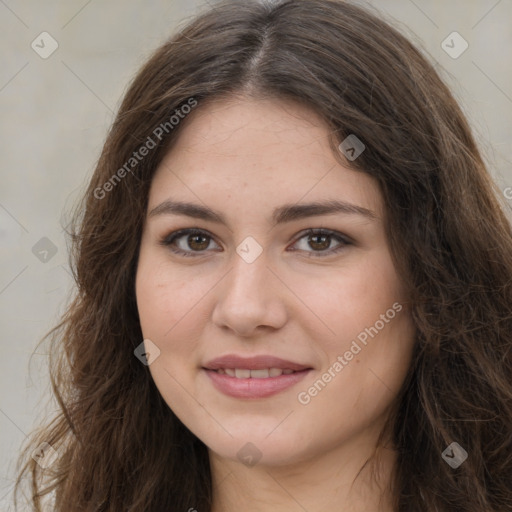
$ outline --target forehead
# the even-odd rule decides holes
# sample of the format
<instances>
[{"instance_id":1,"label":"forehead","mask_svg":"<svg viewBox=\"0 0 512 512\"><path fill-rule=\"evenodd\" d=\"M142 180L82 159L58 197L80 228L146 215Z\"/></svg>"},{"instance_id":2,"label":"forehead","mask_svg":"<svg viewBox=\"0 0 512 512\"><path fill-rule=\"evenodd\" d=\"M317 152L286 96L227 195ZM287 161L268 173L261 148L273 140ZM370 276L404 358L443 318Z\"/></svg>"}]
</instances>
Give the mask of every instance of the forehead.
<instances>
[{"instance_id":1,"label":"forehead","mask_svg":"<svg viewBox=\"0 0 512 512\"><path fill-rule=\"evenodd\" d=\"M222 202L228 199L232 203L244 202L246 207L259 208L277 206L282 203L315 201L329 199L349 201L375 211L380 218L384 214L381 195L375 180L365 173L349 169L341 157L336 159L329 144L329 127L313 110L292 101L236 97L200 105L180 129L178 138L159 166L153 179L150 196L150 208L171 195L180 199Z\"/></svg>"}]
</instances>

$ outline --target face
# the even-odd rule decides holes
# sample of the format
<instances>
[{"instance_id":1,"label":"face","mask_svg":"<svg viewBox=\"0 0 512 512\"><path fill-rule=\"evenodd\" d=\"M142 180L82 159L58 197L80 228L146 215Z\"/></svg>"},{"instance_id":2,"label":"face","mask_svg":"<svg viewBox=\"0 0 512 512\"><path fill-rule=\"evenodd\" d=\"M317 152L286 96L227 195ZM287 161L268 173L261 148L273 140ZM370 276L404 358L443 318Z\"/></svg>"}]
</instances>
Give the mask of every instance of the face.
<instances>
[{"instance_id":1,"label":"face","mask_svg":"<svg viewBox=\"0 0 512 512\"><path fill-rule=\"evenodd\" d=\"M148 367L159 391L170 408L216 457L238 460L258 459L262 464L286 465L328 454L380 426L404 379L410 363L414 333L400 279L394 267L385 233L385 209L378 186L370 176L349 169L334 157L328 143L328 129L313 111L290 102L234 98L198 107L184 126L177 142L156 171L150 191L147 217L143 233L136 279L136 297L147 351L156 345L160 352Z\"/></svg>"}]
</instances>

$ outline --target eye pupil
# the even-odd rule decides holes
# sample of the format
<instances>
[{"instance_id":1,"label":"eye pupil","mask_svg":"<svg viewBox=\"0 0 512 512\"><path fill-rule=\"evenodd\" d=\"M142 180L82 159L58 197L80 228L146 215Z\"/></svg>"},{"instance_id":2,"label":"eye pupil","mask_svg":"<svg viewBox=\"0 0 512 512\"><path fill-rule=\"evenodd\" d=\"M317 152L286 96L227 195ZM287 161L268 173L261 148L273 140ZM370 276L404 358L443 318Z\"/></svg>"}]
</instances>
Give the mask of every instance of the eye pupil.
<instances>
[{"instance_id":1,"label":"eye pupil","mask_svg":"<svg viewBox=\"0 0 512 512\"><path fill-rule=\"evenodd\" d=\"M330 244L330 235L321 235L317 234L315 235L311 235L309 241L311 245L312 243L311 247L317 249L325 249L329 248ZM318 239L322 240L320 242L316 241L314 241L314 239Z\"/></svg>"},{"instance_id":2,"label":"eye pupil","mask_svg":"<svg viewBox=\"0 0 512 512\"><path fill-rule=\"evenodd\" d=\"M191 248L198 250L206 249L208 247L209 243L208 237L205 236L201 234L192 234L194 235L189 235L187 242ZM199 241L195 246L195 241L199 239L203 241Z\"/></svg>"}]
</instances>

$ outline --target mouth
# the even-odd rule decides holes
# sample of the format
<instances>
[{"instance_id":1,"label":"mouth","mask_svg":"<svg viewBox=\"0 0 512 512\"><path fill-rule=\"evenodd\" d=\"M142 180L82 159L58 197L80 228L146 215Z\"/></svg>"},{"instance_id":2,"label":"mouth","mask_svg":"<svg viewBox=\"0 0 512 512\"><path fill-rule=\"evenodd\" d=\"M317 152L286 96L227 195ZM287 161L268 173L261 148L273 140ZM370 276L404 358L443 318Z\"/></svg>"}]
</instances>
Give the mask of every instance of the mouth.
<instances>
[{"instance_id":1,"label":"mouth","mask_svg":"<svg viewBox=\"0 0 512 512\"><path fill-rule=\"evenodd\" d=\"M255 379L262 379L278 377L282 375L288 375L294 373L298 373L291 369L274 368L258 369L241 369L221 368L216 370L211 370L219 374L240 379L246 379L250 378Z\"/></svg>"},{"instance_id":2,"label":"mouth","mask_svg":"<svg viewBox=\"0 0 512 512\"><path fill-rule=\"evenodd\" d=\"M217 390L231 397L245 399L263 398L277 394L291 387L300 381L313 369L309 366L269 356L259 356L247 358L232 355L228 355L209 362L202 369Z\"/></svg>"}]
</instances>

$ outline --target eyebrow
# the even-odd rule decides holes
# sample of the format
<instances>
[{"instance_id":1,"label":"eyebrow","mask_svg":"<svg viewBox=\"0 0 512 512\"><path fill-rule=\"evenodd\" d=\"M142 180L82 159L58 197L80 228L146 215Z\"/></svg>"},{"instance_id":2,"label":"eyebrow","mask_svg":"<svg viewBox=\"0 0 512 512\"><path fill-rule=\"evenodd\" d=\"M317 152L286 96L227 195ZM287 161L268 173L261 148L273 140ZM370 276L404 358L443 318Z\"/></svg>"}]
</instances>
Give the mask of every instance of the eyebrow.
<instances>
[{"instance_id":1,"label":"eyebrow","mask_svg":"<svg viewBox=\"0 0 512 512\"><path fill-rule=\"evenodd\" d=\"M329 200L324 202L315 202L299 204L286 204L277 208L273 211L272 218L274 225L280 224L315 216L338 214L353 215L359 215L374 221L378 216L372 211L366 208L343 201L337 200ZM225 217L220 213L208 207L192 203L177 201L168 199L157 206L150 211L148 217L152 217L160 215L182 215L226 225L227 225Z\"/></svg>"}]
</instances>

